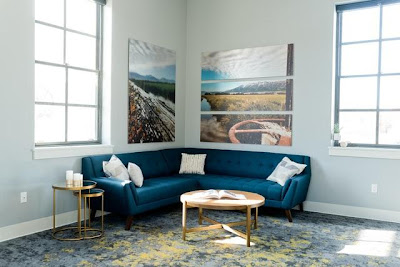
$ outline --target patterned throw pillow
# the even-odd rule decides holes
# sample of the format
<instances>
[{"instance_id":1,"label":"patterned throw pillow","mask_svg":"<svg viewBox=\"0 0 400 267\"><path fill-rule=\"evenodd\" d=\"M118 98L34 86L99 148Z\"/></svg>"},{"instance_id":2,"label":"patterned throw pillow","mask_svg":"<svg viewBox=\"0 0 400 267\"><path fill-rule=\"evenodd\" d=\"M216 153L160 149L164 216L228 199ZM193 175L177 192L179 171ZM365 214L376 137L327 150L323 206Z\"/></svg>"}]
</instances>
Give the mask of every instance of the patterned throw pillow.
<instances>
[{"instance_id":1,"label":"patterned throw pillow","mask_svg":"<svg viewBox=\"0 0 400 267\"><path fill-rule=\"evenodd\" d=\"M190 154L182 153L182 158L180 167L179 174L200 174L204 175L205 174L204 169L205 164L206 154Z\"/></svg>"},{"instance_id":2,"label":"patterned throw pillow","mask_svg":"<svg viewBox=\"0 0 400 267\"><path fill-rule=\"evenodd\" d=\"M103 162L103 170L107 177L113 177L122 180L129 180L129 176L128 171L124 165L117 156L113 155L109 161L107 162Z\"/></svg>"},{"instance_id":3,"label":"patterned throw pillow","mask_svg":"<svg viewBox=\"0 0 400 267\"><path fill-rule=\"evenodd\" d=\"M305 169L307 165L305 164L301 164L291 161L288 157L284 157L281 162L280 162L272 173L267 179L268 180L276 182L282 186L284 186L285 182L289 179L293 177L294 175L299 174Z\"/></svg>"}]
</instances>

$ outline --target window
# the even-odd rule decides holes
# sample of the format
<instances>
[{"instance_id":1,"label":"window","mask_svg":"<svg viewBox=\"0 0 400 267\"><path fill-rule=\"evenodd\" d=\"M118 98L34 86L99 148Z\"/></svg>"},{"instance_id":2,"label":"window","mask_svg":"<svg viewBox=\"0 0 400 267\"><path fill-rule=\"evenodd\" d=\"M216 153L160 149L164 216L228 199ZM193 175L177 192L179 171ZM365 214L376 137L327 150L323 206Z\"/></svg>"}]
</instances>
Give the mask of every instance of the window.
<instances>
[{"instance_id":1,"label":"window","mask_svg":"<svg viewBox=\"0 0 400 267\"><path fill-rule=\"evenodd\" d=\"M94 1L84 0L35 0L35 146L52 145L62 145L96 143L101 141L100 121L101 117L101 92L102 14L102 6Z\"/></svg>"},{"instance_id":2,"label":"window","mask_svg":"<svg viewBox=\"0 0 400 267\"><path fill-rule=\"evenodd\" d=\"M352 146L389 147L400 147L400 17L400 1L386 0L370 1L337 6L337 53L336 76L335 121L341 129L342 140L350 141Z\"/></svg>"}]
</instances>

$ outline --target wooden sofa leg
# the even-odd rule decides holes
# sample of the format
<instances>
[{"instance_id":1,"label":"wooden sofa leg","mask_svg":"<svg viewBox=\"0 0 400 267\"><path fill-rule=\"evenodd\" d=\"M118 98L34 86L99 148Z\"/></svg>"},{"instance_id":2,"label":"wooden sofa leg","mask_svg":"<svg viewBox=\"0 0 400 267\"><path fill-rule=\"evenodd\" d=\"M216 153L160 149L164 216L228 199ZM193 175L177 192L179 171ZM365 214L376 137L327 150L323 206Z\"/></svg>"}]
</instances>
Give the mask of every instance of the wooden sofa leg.
<instances>
[{"instance_id":1,"label":"wooden sofa leg","mask_svg":"<svg viewBox=\"0 0 400 267\"><path fill-rule=\"evenodd\" d=\"M132 217L131 215L127 217L126 222L125 230L129 231L131 227L133 220L133 215Z\"/></svg>"},{"instance_id":2,"label":"wooden sofa leg","mask_svg":"<svg viewBox=\"0 0 400 267\"><path fill-rule=\"evenodd\" d=\"M96 213L96 209L91 209L90 212L90 220L93 221L94 221Z\"/></svg>"},{"instance_id":3,"label":"wooden sofa leg","mask_svg":"<svg viewBox=\"0 0 400 267\"><path fill-rule=\"evenodd\" d=\"M299 205L299 209L302 213L304 211L303 204L304 203L300 203Z\"/></svg>"},{"instance_id":4,"label":"wooden sofa leg","mask_svg":"<svg viewBox=\"0 0 400 267\"><path fill-rule=\"evenodd\" d=\"M285 213L287 218L289 222L292 222L293 221L291 213L291 210L285 210Z\"/></svg>"}]
</instances>

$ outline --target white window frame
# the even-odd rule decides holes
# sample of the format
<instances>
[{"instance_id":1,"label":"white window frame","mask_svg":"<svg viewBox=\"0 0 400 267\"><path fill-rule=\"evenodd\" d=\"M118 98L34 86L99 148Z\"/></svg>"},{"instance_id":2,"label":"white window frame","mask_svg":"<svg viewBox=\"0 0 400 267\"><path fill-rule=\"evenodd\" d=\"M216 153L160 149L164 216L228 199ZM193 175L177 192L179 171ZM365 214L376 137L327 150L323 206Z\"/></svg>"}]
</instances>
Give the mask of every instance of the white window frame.
<instances>
[{"instance_id":1,"label":"white window frame","mask_svg":"<svg viewBox=\"0 0 400 267\"><path fill-rule=\"evenodd\" d=\"M66 4L67 0L64 0L64 19L63 26L59 26L38 20L35 19L35 25L38 24L57 29L62 30L64 35L63 58L63 64L35 60L35 65L38 64L56 67L60 67L65 69L66 76L65 89L65 103L60 103L35 101L35 105L48 105L61 106L65 107L65 140L62 142L53 142L35 143L35 147L39 148L43 147L81 145L96 145L101 144L102 140L102 79L103 75L102 70L103 68L102 64L103 42L103 6L99 4L96 4L96 35L90 34L67 28L66 25L66 19L67 11ZM71 66L66 63L66 35L67 31L73 33L94 38L96 38L96 65L95 69L90 69ZM72 104L68 103L68 70L71 69L96 73L98 77L97 86L97 102L95 105L77 104ZM90 141L67 141L68 135L68 107L87 107L96 108L97 115L96 126L96 140Z\"/></svg>"},{"instance_id":2,"label":"white window frame","mask_svg":"<svg viewBox=\"0 0 400 267\"><path fill-rule=\"evenodd\" d=\"M375 142L374 144L352 143L349 144L350 147L356 147L390 149L399 149L400 145L390 144L379 144L379 115L381 111L400 111L400 109L383 109L379 107L380 85L380 78L384 76L400 75L400 73L381 74L382 41L400 40L400 36L397 38L382 38L382 9L384 5L398 3L400 4L400 0L371 0L369 1L359 2L341 5L337 5L337 14L336 37L336 59L335 92L334 121L335 124L340 124L340 117L339 115L341 111L354 112L376 112L376 125ZM371 7L378 6L380 9L379 35L378 39L347 42L342 42L342 14L344 10L354 10ZM340 78L351 78L355 77L377 77L377 107L373 109L340 109ZM373 42L379 42L378 71L376 74L360 75L351 75L341 76L341 49L343 45L359 44L364 43L369 43ZM338 148L332 155L337 152L340 154L343 149ZM334 146L339 147L339 143L335 141ZM365 152L361 149L361 153Z\"/></svg>"}]
</instances>

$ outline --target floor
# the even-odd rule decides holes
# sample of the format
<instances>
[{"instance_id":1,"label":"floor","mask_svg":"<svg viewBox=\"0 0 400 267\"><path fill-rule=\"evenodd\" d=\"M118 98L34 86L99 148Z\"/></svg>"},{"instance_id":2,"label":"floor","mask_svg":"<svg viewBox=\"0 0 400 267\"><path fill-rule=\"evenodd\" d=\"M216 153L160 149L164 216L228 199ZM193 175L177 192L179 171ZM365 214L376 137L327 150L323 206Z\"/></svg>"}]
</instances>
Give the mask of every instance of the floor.
<instances>
[{"instance_id":1,"label":"floor","mask_svg":"<svg viewBox=\"0 0 400 267\"><path fill-rule=\"evenodd\" d=\"M108 214L105 219L106 233L104 238L75 242L69 241L65 242L54 240L51 236L51 232L47 231L0 243L0 266L400 266L400 224L306 212L293 212L294 222L288 223L282 211L272 211L261 210L259 217L259 228L252 231L252 246L247 248L244 240L223 230L193 233L187 234L187 241L182 241L181 228L181 210L178 205L136 217L131 231L124 231L124 218ZM205 215L222 222L230 222L244 219L245 213L230 211L204 211ZM191 208L188 212L188 227L197 226L197 210Z\"/></svg>"}]
</instances>

